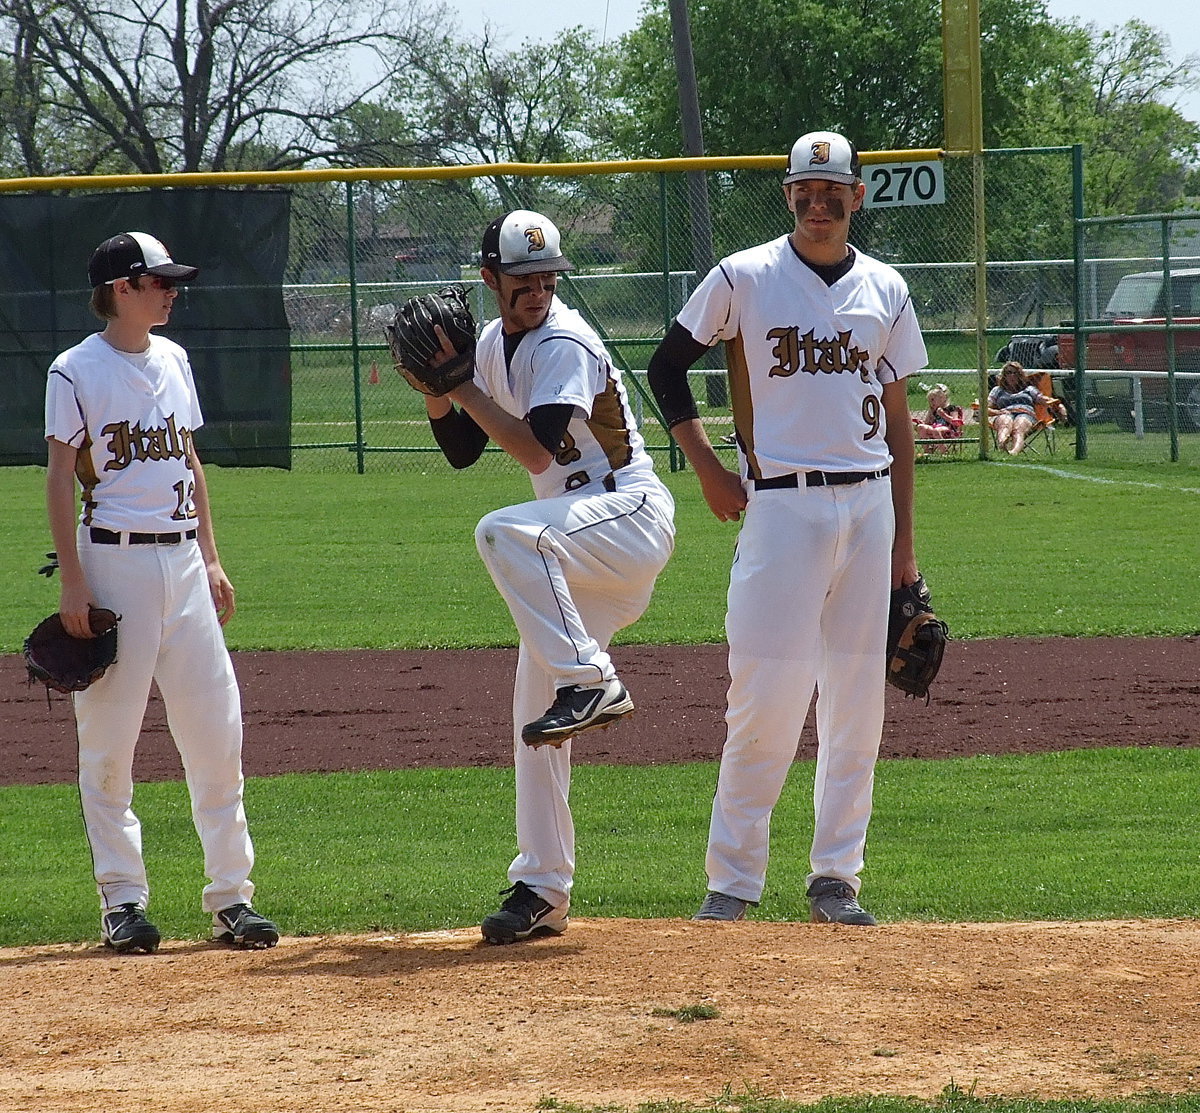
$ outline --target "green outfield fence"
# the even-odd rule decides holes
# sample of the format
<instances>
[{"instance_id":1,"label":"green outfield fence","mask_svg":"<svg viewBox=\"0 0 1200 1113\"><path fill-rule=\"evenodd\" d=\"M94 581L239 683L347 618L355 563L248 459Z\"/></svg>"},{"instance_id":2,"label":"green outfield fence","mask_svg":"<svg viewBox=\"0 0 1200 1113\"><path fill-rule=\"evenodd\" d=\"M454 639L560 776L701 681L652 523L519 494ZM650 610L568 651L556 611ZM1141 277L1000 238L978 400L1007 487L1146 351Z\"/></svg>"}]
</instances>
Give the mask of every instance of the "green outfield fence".
<instances>
[{"instance_id":1,"label":"green outfield fence","mask_svg":"<svg viewBox=\"0 0 1200 1113\"><path fill-rule=\"evenodd\" d=\"M499 212L518 206L542 210L556 220L575 269L560 286L561 295L592 321L632 383L631 391L650 449L675 467L680 460L644 385L644 368L655 345L702 275L720 256L789 231L780 185L783 155L555 165L504 165L10 180L0 183L0 206L11 192L285 188L291 192L290 234L282 293L290 330L291 466L299 470L372 472L440 467L420 400L389 367L381 329L403 299L453 280L467 282L479 320L494 316L494 304L478 279L478 241L484 225ZM970 413L1011 338L1048 336L1079 318L1082 346L1121 274L1183 265L1200 226L1200 215L1131 218L1120 222L1083 221L1081 150L1060 147L987 151L981 159L933 150L865 153L869 207L855 217L851 242L898 267L909 282L930 349L932 367L909 386L913 410L922 407L925 388L940 380ZM1088 368L1058 376L1055 384L1079 402L1080 426L1058 429L1052 447L1065 458L1197 460L1200 390L1186 359L1160 368ZM732 428L721 350L694 372L694 389L715 444L723 445ZM936 165L944 179L944 198L927 197L932 170L920 179L910 168ZM960 457L980 456L990 449L970 424ZM494 450L480 466L513 467L503 453ZM1091 405L1097 396L1129 398L1129 415L1120 404ZM1153 328L1184 334L1189 326L1170 322ZM1170 421L1162 419L1162 400L1177 402ZM983 214L975 206L977 175L982 177ZM1133 408L1140 388L1144 408L1136 421Z\"/></svg>"}]
</instances>

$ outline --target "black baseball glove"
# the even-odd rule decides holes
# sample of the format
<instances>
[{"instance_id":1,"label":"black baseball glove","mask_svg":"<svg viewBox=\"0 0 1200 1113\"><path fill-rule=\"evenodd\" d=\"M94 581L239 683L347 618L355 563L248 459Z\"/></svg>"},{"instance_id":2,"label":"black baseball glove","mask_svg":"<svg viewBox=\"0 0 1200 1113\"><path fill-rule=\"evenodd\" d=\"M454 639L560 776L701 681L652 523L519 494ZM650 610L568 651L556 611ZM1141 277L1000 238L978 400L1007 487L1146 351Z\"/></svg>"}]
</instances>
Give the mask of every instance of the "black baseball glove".
<instances>
[{"instance_id":1,"label":"black baseball glove","mask_svg":"<svg viewBox=\"0 0 1200 1113\"><path fill-rule=\"evenodd\" d=\"M476 340L474 319L470 309L465 288L460 284L452 284L436 292L413 297L398 308L392 322L384 327L393 361L397 369L415 390L433 396L442 396L473 377ZM442 353L442 342L434 330L435 325L440 327L455 350L455 356L435 364L434 359Z\"/></svg>"},{"instance_id":2,"label":"black baseball glove","mask_svg":"<svg viewBox=\"0 0 1200 1113\"><path fill-rule=\"evenodd\" d=\"M890 597L887 645L887 681L910 696L929 698L929 687L937 675L941 665L948 636L948 628L945 622L938 619L931 605L931 595L922 576L913 583L893 590Z\"/></svg>"},{"instance_id":3,"label":"black baseball glove","mask_svg":"<svg viewBox=\"0 0 1200 1113\"><path fill-rule=\"evenodd\" d=\"M59 612L55 612L40 622L24 641L24 655L30 683L37 681L46 685L47 689L67 693L85 690L103 675L116 660L118 615L106 608L91 608L88 621L95 636L91 639L75 638L65 631Z\"/></svg>"}]
</instances>

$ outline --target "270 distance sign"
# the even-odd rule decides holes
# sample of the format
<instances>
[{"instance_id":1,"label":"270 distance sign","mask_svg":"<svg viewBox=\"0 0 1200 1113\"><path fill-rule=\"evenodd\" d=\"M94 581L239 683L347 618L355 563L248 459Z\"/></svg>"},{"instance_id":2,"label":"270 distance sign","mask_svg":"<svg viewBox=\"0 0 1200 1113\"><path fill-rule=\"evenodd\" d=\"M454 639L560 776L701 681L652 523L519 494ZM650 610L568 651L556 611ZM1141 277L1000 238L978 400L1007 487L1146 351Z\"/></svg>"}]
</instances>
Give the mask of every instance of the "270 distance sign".
<instances>
[{"instance_id":1,"label":"270 distance sign","mask_svg":"<svg viewBox=\"0 0 1200 1113\"><path fill-rule=\"evenodd\" d=\"M863 169L863 178L866 188L864 208L873 208L941 204L945 202L943 165L941 161L867 164Z\"/></svg>"}]
</instances>

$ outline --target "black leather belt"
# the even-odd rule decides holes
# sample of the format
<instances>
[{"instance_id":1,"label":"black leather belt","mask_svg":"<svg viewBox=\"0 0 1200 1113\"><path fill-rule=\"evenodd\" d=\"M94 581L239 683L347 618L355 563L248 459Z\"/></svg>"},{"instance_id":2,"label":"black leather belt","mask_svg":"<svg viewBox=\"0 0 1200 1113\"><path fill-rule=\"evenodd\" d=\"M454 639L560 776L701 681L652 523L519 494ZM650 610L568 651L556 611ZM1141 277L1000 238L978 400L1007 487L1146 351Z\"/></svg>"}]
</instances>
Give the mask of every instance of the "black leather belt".
<instances>
[{"instance_id":1,"label":"black leather belt","mask_svg":"<svg viewBox=\"0 0 1200 1113\"><path fill-rule=\"evenodd\" d=\"M803 473L789 473L780 476L753 479L753 484L756 490L795 489L800 486L799 477L803 474L805 487L856 484L865 481L887 477L890 473L890 467L874 472L831 472L811 471Z\"/></svg>"},{"instance_id":2,"label":"black leather belt","mask_svg":"<svg viewBox=\"0 0 1200 1113\"><path fill-rule=\"evenodd\" d=\"M194 529L183 533L154 533L132 532L124 534L99 527L91 527L89 533L91 541L96 544L120 545L123 536L127 537L129 545L150 544L177 544L182 540L191 540L196 538L198 532Z\"/></svg>"}]
</instances>

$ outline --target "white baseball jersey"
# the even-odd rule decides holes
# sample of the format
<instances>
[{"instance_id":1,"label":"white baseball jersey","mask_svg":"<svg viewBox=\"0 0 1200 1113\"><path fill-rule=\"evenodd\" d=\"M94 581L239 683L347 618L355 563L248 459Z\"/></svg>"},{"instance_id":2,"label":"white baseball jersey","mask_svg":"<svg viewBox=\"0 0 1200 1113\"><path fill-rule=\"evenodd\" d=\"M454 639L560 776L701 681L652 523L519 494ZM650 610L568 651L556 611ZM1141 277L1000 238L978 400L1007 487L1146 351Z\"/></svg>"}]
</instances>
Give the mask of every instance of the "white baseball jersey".
<instances>
[{"instance_id":1,"label":"white baseball jersey","mask_svg":"<svg viewBox=\"0 0 1200 1113\"><path fill-rule=\"evenodd\" d=\"M599 489L606 477L619 471L622 487L653 478L653 466L636 425L623 381L599 337L581 315L555 297L545 322L522 338L509 366L505 362L503 323L498 317L485 326L476 349L476 383L510 414L523 418L537 405L568 404L575 408L561 447L547 471L530 477L538 499L586 489Z\"/></svg>"},{"instance_id":2,"label":"white baseball jersey","mask_svg":"<svg viewBox=\"0 0 1200 1113\"><path fill-rule=\"evenodd\" d=\"M195 525L194 478L190 461L192 434L203 422L188 356L178 344L152 333L146 353L121 353L96 333L57 357L49 370L46 400L46 435L78 449L77 476L83 488L81 525L140 532L177 532Z\"/></svg>"},{"instance_id":3,"label":"white baseball jersey","mask_svg":"<svg viewBox=\"0 0 1200 1113\"><path fill-rule=\"evenodd\" d=\"M926 365L927 355L905 281L894 269L859 251L850 270L830 287L798 257L787 235L726 257L700 284L676 319L700 344L726 342L734 423L746 450L745 466L750 477L761 478L799 471L877 471L890 464L882 399L883 384L908 376Z\"/></svg>"}]
</instances>

